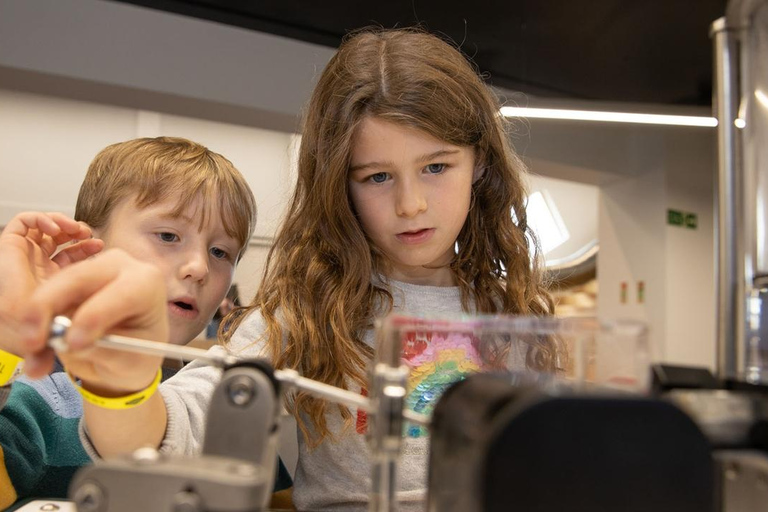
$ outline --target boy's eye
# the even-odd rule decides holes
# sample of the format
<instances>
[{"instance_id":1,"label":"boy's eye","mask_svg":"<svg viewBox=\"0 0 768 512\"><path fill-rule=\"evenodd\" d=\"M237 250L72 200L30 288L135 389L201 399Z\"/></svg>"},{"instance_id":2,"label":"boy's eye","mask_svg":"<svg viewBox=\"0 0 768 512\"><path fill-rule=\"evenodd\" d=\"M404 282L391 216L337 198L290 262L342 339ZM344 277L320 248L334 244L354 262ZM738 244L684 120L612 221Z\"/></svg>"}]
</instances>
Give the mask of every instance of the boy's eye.
<instances>
[{"instance_id":1,"label":"boy's eye","mask_svg":"<svg viewBox=\"0 0 768 512\"><path fill-rule=\"evenodd\" d=\"M429 173L434 174L438 174L444 171L446 166L446 164L438 163L435 163L427 165L426 169Z\"/></svg>"},{"instance_id":2,"label":"boy's eye","mask_svg":"<svg viewBox=\"0 0 768 512\"><path fill-rule=\"evenodd\" d=\"M216 247L210 248L210 252L213 257L217 259L228 259L229 255L226 251Z\"/></svg>"},{"instance_id":3,"label":"boy's eye","mask_svg":"<svg viewBox=\"0 0 768 512\"><path fill-rule=\"evenodd\" d=\"M164 242L173 242L178 240L179 238L176 234L168 232L161 232L157 234L157 235L160 240Z\"/></svg>"},{"instance_id":4,"label":"boy's eye","mask_svg":"<svg viewBox=\"0 0 768 512\"><path fill-rule=\"evenodd\" d=\"M367 178L371 181L375 183L381 183L385 182L388 178L388 173L383 172L379 172L372 175Z\"/></svg>"}]
</instances>

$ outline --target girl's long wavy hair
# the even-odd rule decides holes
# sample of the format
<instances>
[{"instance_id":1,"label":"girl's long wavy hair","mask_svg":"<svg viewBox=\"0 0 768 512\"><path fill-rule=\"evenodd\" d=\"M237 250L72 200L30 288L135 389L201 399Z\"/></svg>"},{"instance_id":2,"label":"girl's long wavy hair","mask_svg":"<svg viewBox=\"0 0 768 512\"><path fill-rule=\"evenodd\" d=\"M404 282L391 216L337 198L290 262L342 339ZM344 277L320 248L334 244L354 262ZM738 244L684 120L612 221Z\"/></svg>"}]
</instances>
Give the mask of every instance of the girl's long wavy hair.
<instances>
[{"instance_id":1,"label":"girl's long wavy hair","mask_svg":"<svg viewBox=\"0 0 768 512\"><path fill-rule=\"evenodd\" d=\"M252 309L259 309L267 325L267 341L275 366L298 370L303 376L345 389L352 383L366 387L366 368L373 351L361 338L375 316L392 307L392 296L385 285L371 279L378 273L386 275L386 259L366 238L351 203L348 190L348 172L354 135L361 122L369 116L416 128L453 145L474 147L483 176L473 185L471 209L458 238L458 253L450 265L456 276L466 312L549 315L554 307L543 286L531 251L523 181L524 166L509 145L497 99L464 55L450 44L419 29L367 29L349 35L320 76L305 114L298 166L298 181L285 219L269 253L261 286L253 302L234 320L233 329ZM311 447L329 435L325 417L327 403L299 392L291 406ZM528 364L538 367L551 367L558 356L545 345L532 352ZM339 406L342 416L351 424L350 410ZM307 413L310 425L302 420L300 413Z\"/></svg>"}]
</instances>

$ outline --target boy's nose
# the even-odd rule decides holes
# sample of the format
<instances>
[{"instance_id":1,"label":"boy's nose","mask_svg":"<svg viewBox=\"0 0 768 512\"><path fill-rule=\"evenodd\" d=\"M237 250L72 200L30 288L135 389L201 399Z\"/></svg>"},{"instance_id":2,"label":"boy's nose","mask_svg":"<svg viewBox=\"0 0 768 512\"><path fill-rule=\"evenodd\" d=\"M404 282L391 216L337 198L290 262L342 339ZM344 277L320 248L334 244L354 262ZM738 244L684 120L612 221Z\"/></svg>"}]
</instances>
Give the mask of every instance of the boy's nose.
<instances>
[{"instance_id":1,"label":"boy's nose","mask_svg":"<svg viewBox=\"0 0 768 512\"><path fill-rule=\"evenodd\" d=\"M209 272L208 261L208 255L207 251L190 251L185 257L180 269L181 277L183 279L189 278L198 281L203 281L207 276Z\"/></svg>"},{"instance_id":2,"label":"boy's nose","mask_svg":"<svg viewBox=\"0 0 768 512\"><path fill-rule=\"evenodd\" d=\"M409 183L405 182L400 184L397 191L396 208L396 212L398 216L409 218L427 210L427 200L419 184L414 182Z\"/></svg>"}]
</instances>

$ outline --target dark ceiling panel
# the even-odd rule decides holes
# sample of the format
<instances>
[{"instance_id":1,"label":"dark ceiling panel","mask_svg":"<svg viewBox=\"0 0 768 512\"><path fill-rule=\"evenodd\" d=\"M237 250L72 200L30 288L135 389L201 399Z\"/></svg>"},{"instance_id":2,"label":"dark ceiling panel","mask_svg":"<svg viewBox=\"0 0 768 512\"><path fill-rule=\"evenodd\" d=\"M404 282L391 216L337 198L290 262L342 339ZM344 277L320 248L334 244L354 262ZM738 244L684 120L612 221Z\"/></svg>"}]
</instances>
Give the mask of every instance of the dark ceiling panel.
<instances>
[{"instance_id":1,"label":"dark ceiling panel","mask_svg":"<svg viewBox=\"0 0 768 512\"><path fill-rule=\"evenodd\" d=\"M131 3L329 46L337 46L345 34L354 29L372 25L388 27L422 25L455 41L487 73L492 84L541 96L611 101L687 105L709 105L711 101L712 68L711 45L708 35L710 23L724 14L726 0L477 0L387 0L372 2L353 0L126 0Z\"/></svg>"}]
</instances>

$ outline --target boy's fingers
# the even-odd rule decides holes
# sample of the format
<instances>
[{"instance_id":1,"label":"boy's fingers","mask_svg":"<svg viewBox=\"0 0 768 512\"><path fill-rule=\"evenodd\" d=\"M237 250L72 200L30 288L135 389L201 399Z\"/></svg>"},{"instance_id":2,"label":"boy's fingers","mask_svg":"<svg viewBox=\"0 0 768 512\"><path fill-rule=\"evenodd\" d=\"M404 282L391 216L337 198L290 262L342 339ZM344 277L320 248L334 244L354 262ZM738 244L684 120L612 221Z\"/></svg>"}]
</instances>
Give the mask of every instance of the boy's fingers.
<instances>
[{"instance_id":1,"label":"boy's fingers","mask_svg":"<svg viewBox=\"0 0 768 512\"><path fill-rule=\"evenodd\" d=\"M53 262L63 268L74 263L84 260L102 251L104 247L104 242L99 239L87 239L76 243L63 249L52 258Z\"/></svg>"},{"instance_id":2,"label":"boy's fingers","mask_svg":"<svg viewBox=\"0 0 768 512\"><path fill-rule=\"evenodd\" d=\"M46 324L49 328L53 315L76 309L72 317L72 327L68 330L67 341L73 349L85 347L108 331L119 328L134 336L167 340L167 303L163 277L154 266L136 260L121 251L111 249L98 258L84 261L68 266L37 289L30 300L27 321L38 329L37 333L44 336ZM30 350L41 349L40 343L46 340L30 341Z\"/></svg>"},{"instance_id":3,"label":"boy's fingers","mask_svg":"<svg viewBox=\"0 0 768 512\"><path fill-rule=\"evenodd\" d=\"M10 234L22 236L28 236L31 231L36 231L53 236L58 234L64 230L74 231L77 222L61 214L46 213L38 212L22 212L10 220L2 234Z\"/></svg>"},{"instance_id":4,"label":"boy's fingers","mask_svg":"<svg viewBox=\"0 0 768 512\"><path fill-rule=\"evenodd\" d=\"M54 352L50 349L46 349L40 352L30 355L24 359L24 371L30 378L41 378L49 374L53 370L54 362Z\"/></svg>"},{"instance_id":5,"label":"boy's fingers","mask_svg":"<svg viewBox=\"0 0 768 512\"><path fill-rule=\"evenodd\" d=\"M93 235L91 228L87 225L83 223L75 221L64 216L62 220L66 219L66 223L57 223L61 230L59 234L51 235L58 245L75 240L85 240L91 238Z\"/></svg>"},{"instance_id":6,"label":"boy's fingers","mask_svg":"<svg viewBox=\"0 0 768 512\"><path fill-rule=\"evenodd\" d=\"M51 232L58 233L61 229L55 221L48 215L38 212L24 212L17 215L10 220L3 231L3 235L12 235L27 236L30 230L39 230L43 232Z\"/></svg>"},{"instance_id":7,"label":"boy's fingers","mask_svg":"<svg viewBox=\"0 0 768 512\"><path fill-rule=\"evenodd\" d=\"M77 221L70 217L60 212L47 212L46 215L61 229L61 231L66 233L73 237L80 238L91 237L91 230L89 226L83 222Z\"/></svg>"},{"instance_id":8,"label":"boy's fingers","mask_svg":"<svg viewBox=\"0 0 768 512\"><path fill-rule=\"evenodd\" d=\"M56 212L24 212L11 219L3 231L3 235L16 235L30 238L36 242L40 241L43 235L48 235L58 244L73 240L82 240L92 237L92 230L84 223L79 222L63 214Z\"/></svg>"}]
</instances>

